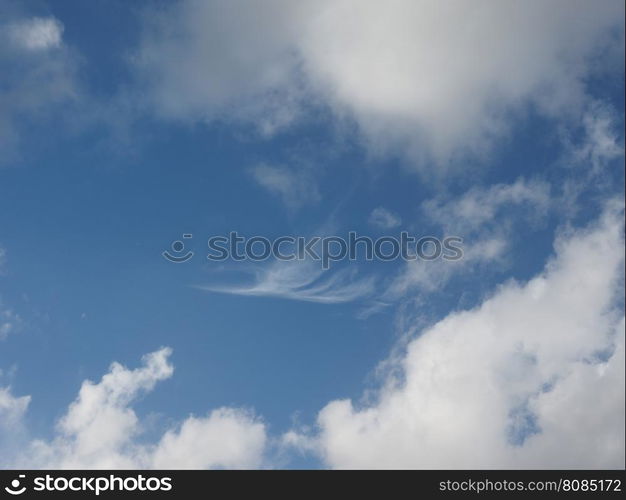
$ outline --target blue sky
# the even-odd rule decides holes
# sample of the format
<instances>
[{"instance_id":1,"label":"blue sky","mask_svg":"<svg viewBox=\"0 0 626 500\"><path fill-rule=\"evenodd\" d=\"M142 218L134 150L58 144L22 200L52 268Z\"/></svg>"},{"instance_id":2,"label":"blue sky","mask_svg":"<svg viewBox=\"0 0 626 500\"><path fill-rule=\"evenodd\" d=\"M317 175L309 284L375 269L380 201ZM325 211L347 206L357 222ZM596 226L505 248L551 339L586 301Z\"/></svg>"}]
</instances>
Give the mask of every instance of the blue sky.
<instances>
[{"instance_id":1,"label":"blue sky","mask_svg":"<svg viewBox=\"0 0 626 500\"><path fill-rule=\"evenodd\" d=\"M300 2L117 2L1 2L0 6L0 329L0 447L6 467L467 467L623 467L623 295L624 71L622 2L551 2L524 5L506 2ZM248 236L358 234L397 236L403 229L414 235L462 236L466 256L459 262L342 262L323 273L318 263L207 261L206 238L235 231ZM185 244L196 255L183 265L169 262L160 254L185 233L194 234ZM328 283L314 294L301 292L305 283ZM240 292L255 286L267 291L253 296Z\"/></svg>"}]
</instances>

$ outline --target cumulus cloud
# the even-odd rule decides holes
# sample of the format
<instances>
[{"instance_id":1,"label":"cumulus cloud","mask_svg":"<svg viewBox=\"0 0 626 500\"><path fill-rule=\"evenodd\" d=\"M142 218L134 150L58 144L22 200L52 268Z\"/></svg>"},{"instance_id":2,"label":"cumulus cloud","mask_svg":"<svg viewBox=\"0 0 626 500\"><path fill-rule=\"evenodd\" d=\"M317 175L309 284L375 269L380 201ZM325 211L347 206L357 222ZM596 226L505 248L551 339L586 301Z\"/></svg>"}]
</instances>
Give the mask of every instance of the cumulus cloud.
<instances>
[{"instance_id":1,"label":"cumulus cloud","mask_svg":"<svg viewBox=\"0 0 626 500\"><path fill-rule=\"evenodd\" d=\"M352 112L369 141L380 148L399 147L418 157L421 149L428 149L434 158L443 161L460 151L482 152L495 139L507 131L507 114L517 111L522 103L535 103L548 114L567 114L570 108L580 106L585 93L583 80L588 58L610 29L622 24L617 21L624 8L621 2L606 2L598 9L584 1L514 2L507 1L449 2L400 0L384 4L347 0L333 3L317 18L303 43L307 69L326 87L335 106L344 107Z\"/></svg>"},{"instance_id":2,"label":"cumulus cloud","mask_svg":"<svg viewBox=\"0 0 626 500\"><path fill-rule=\"evenodd\" d=\"M389 361L392 367L375 400L358 405L348 399L330 402L318 415L319 434L298 439L290 434L288 442L318 451L329 466L339 468L461 468L536 467L624 468L624 323L622 306L624 253L623 228L623 203L610 204L601 220L587 228L563 233L555 243L556 255L547 264L542 273L525 283L510 281L499 287L494 294L475 309L455 312L415 335L403 355Z\"/></svg>"},{"instance_id":3,"label":"cumulus cloud","mask_svg":"<svg viewBox=\"0 0 626 500\"><path fill-rule=\"evenodd\" d=\"M77 396L58 423L54 438L50 440L34 440L22 446L20 451L7 466L34 468L76 468L80 469L119 468L236 468L258 467L263 463L266 441L265 425L249 412L232 408L215 409L206 417L190 416L177 426L170 429L155 443L143 443L137 439L142 430L141 421L130 405L141 394L152 390L157 382L172 377L173 367L169 361L171 349L163 348L144 357L142 367L132 370L114 362L108 372L97 384L88 380L83 383ZM5 388L0 390L0 424L4 433L12 433L20 424L31 398L27 397L16 398ZM9 460L8 454L3 450L4 460Z\"/></svg>"},{"instance_id":4,"label":"cumulus cloud","mask_svg":"<svg viewBox=\"0 0 626 500\"><path fill-rule=\"evenodd\" d=\"M354 0L295 2L275 0L261 4L238 2L187 0L156 14L145 14L145 31L135 59L139 77L145 84L150 104L159 115L181 120L244 120L270 132L294 121L310 102L329 108L335 117L355 122L370 150L397 155L403 152L415 160L433 159L441 166L462 153L484 154L493 141L507 133L512 117L530 105L546 116L563 118L580 116L587 100L585 82L593 57L622 52L623 2L613 0L592 4L583 0L553 0L542 2L526 2L483 0L471 3L428 0L393 0L385 3Z\"/></svg>"},{"instance_id":5,"label":"cumulus cloud","mask_svg":"<svg viewBox=\"0 0 626 500\"><path fill-rule=\"evenodd\" d=\"M176 430L167 432L163 437L152 457L151 466L158 469L169 468L198 469L219 468L257 468L262 465L267 439L265 426L253 416L243 411L225 408L212 411L207 418L190 417Z\"/></svg>"},{"instance_id":6,"label":"cumulus cloud","mask_svg":"<svg viewBox=\"0 0 626 500\"><path fill-rule=\"evenodd\" d=\"M262 163L250 169L251 174L258 184L274 195L279 197L289 210L294 210L306 204L316 202L320 200L320 194L315 180L308 170L302 169L290 168Z\"/></svg>"},{"instance_id":7,"label":"cumulus cloud","mask_svg":"<svg viewBox=\"0 0 626 500\"><path fill-rule=\"evenodd\" d=\"M368 219L369 223L381 229L391 229L400 226L402 221L400 217L396 214L383 207L376 207L371 213Z\"/></svg>"},{"instance_id":8,"label":"cumulus cloud","mask_svg":"<svg viewBox=\"0 0 626 500\"><path fill-rule=\"evenodd\" d=\"M24 431L23 419L30 403L30 397L26 396L18 397L13 394L10 387L0 387L0 467L4 468L8 468L12 465L11 458L20 448L21 444L20 440ZM0 370L0 376L4 375Z\"/></svg>"}]
</instances>

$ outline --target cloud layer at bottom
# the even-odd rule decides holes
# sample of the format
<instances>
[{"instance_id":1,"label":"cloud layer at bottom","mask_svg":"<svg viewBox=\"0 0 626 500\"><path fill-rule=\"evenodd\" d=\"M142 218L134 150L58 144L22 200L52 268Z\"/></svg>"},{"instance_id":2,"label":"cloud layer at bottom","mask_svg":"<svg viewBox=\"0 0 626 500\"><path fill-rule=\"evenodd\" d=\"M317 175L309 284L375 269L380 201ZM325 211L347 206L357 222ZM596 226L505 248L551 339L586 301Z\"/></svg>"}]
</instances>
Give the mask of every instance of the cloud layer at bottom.
<instances>
[{"instance_id":1,"label":"cloud layer at bottom","mask_svg":"<svg viewBox=\"0 0 626 500\"><path fill-rule=\"evenodd\" d=\"M266 445L266 432L264 424L246 411L232 408L221 408L214 410L206 417L190 416L179 425L169 430L154 444L141 444L137 438L144 427L130 406L134 399L143 392L152 390L157 382L173 376L173 368L168 359L171 351L168 347L144 356L142 367L131 370L117 363L112 364L109 372L97 383L86 380L82 385L78 396L58 423L55 436L51 441L33 440L17 452L13 461L1 465L8 467L82 469L161 469L256 468L261 466ZM19 418L26 410L29 399L13 397L6 389L0 395L0 421L3 421L3 408L11 419L12 427L17 428Z\"/></svg>"},{"instance_id":2,"label":"cloud layer at bottom","mask_svg":"<svg viewBox=\"0 0 626 500\"><path fill-rule=\"evenodd\" d=\"M556 240L556 256L548 262L543 272L525 284L509 281L476 309L452 313L408 342L405 354L389 363L394 368L380 389L376 402L359 408L350 400L336 400L325 406L318 416L319 433L313 437L289 433L286 441L316 450L332 468L624 468L624 396L623 237L622 204L609 206L600 221L585 230L563 234Z\"/></svg>"},{"instance_id":3,"label":"cloud layer at bottom","mask_svg":"<svg viewBox=\"0 0 626 500\"><path fill-rule=\"evenodd\" d=\"M562 234L555 243L556 254L539 275L526 283L511 281L502 285L476 309L454 312L410 340L403 354L386 362L390 370L374 401L358 407L350 400L332 401L319 412L315 433L287 432L280 441L288 448L299 447L318 455L324 464L333 468L624 468L624 321L622 301L624 290L623 203L610 203L600 220L585 229ZM269 438L265 423L245 409L219 408L202 417L191 416L150 444L138 439L144 426L132 408L133 400L173 374L169 348L163 348L144 357L142 367L132 370L115 362L99 382L85 381L49 440L30 440L22 421L31 398L14 396L8 388L0 388L0 442L3 446L2 467L55 468L246 468L271 467Z\"/></svg>"}]
</instances>

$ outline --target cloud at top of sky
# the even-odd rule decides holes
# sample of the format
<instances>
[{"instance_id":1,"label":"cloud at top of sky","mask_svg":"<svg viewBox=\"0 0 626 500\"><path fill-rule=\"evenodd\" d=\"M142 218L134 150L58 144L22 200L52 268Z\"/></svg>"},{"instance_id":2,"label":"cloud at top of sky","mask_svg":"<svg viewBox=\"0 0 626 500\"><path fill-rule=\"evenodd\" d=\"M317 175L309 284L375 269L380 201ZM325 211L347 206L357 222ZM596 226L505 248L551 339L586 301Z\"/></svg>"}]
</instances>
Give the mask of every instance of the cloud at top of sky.
<instances>
[{"instance_id":1,"label":"cloud at top of sky","mask_svg":"<svg viewBox=\"0 0 626 500\"><path fill-rule=\"evenodd\" d=\"M58 125L65 117L64 113L55 114L68 104L78 101L81 92L77 77L78 65L77 55L63 44L63 25L59 20L51 16L45 17L34 17L18 12L12 12L4 22L0 21L0 70L3 80L0 90L0 165L19 157L21 150L19 146L21 141L28 138L29 131L33 126L48 122L54 117Z\"/></svg>"},{"instance_id":2,"label":"cloud at top of sky","mask_svg":"<svg viewBox=\"0 0 626 500\"><path fill-rule=\"evenodd\" d=\"M238 2L185 0L160 12L146 12L142 40L134 59L136 70L145 87L149 104L158 115L179 121L241 121L256 124L263 132L273 133L305 116L310 103L330 109L334 116L355 123L370 152L406 155L425 169L427 158L441 166L464 154L484 157L494 140L506 136L515 115L523 116L529 105L545 116L566 120L579 117L587 102L586 78L605 53L622 52L623 1L599 2L553 0L542 2L491 1L455 2L396 0L383 3L351 0L304 2L275 0L247 5Z\"/></svg>"},{"instance_id":3,"label":"cloud at top of sky","mask_svg":"<svg viewBox=\"0 0 626 500\"><path fill-rule=\"evenodd\" d=\"M325 115L344 125L338 131L355 130L370 154L404 158L424 173L447 172L446 164L469 158L487 161L495 140L505 138L529 109L568 124L589 114L588 77L600 67L618 64L623 53L623 2L609 0L595 4L581 0L569 1L523 2L482 0L474 3L396 0L384 4L351 0L293 2L277 0L248 4L242 2L185 0L159 9L145 10L140 18L139 46L129 48L133 79L106 104L85 88L77 77L78 49L63 43L64 25L53 16L29 15L20 7L11 9L0 29L0 66L7 80L0 94L0 145L6 153L17 153L21 137L27 136L25 121L55 116L77 122L76 128L105 124L113 136L122 137L142 109L175 122L215 122L253 124L265 137ZM81 100L84 109L78 114L61 106ZM596 133L602 133L602 121L596 121Z\"/></svg>"}]
</instances>

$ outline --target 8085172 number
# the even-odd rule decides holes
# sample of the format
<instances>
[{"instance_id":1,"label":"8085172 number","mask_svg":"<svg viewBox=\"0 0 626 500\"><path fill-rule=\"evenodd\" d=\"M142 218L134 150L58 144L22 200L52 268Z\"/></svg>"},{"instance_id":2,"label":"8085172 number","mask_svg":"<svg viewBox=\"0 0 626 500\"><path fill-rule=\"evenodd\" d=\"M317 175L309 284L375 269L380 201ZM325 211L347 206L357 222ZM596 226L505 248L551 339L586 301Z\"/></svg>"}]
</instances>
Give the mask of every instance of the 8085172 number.
<instances>
[{"instance_id":1,"label":"8085172 number","mask_svg":"<svg viewBox=\"0 0 626 500\"><path fill-rule=\"evenodd\" d=\"M622 492L621 484L621 480L617 479L563 479L561 486L561 491L584 492L588 491L593 492L598 491Z\"/></svg>"}]
</instances>

